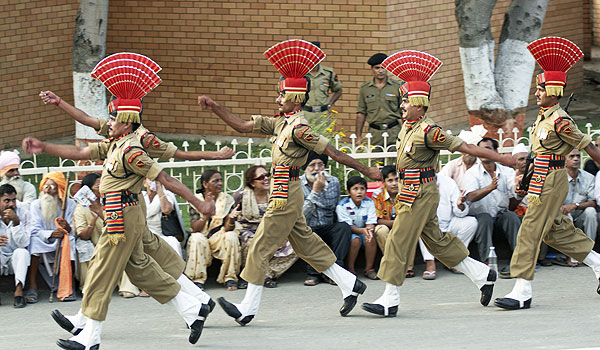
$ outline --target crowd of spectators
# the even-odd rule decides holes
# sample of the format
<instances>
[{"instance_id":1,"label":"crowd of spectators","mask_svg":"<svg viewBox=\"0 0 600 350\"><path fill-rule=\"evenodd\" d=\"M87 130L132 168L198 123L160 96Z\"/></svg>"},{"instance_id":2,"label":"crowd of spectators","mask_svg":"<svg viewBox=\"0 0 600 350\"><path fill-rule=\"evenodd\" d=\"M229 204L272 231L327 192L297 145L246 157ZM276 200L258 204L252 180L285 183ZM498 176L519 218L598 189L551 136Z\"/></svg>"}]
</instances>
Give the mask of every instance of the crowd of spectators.
<instances>
[{"instance_id":1,"label":"crowd of spectators","mask_svg":"<svg viewBox=\"0 0 600 350\"><path fill-rule=\"evenodd\" d=\"M87 267L103 228L104 214L99 191L100 174L90 173L81 179L81 187L87 187L93 195L88 202L76 201L66 196L67 186L64 174L57 172L46 174L40 182L38 196L34 186L20 176L18 168L20 160L15 152L3 152L0 159L0 275L14 275L14 306L20 308L38 301L39 276L62 301L76 300L77 288L83 290ZM244 289L248 284L239 277L255 233L269 205L270 171L263 166L252 166L245 172L243 188L231 196L223 191L223 176L219 171L211 169L205 171L200 178L201 188L196 195L201 199L209 198L215 201L215 215L206 216L189 207L190 225L186 228L177 198L158 182L146 181L143 196L149 230L163 239L186 260L185 274L202 289L208 278L213 278L228 290ZM347 196L343 196L339 179L326 171L328 158L311 151L300 178L304 193L303 212L308 225L333 251L339 264L355 274L359 273L370 279L377 279L377 258L379 250L384 255L387 236L395 222L399 178L393 165L382 167L383 183L371 193L366 180L359 176L350 176L344 185ZM436 176L440 197L437 215L441 231L454 233L470 251L473 257L486 263L492 246L505 248L497 253L508 260L514 249L522 218L527 209L526 192L520 190L520 182L527 172L528 147L521 143L512 148L516 163L514 170L489 160L463 155L448 162ZM600 178L599 165L589 160L581 167L581 153L574 149L566 158L565 166L568 174L569 191L561 209L586 235L595 240L600 218L597 204L600 199ZM263 286L277 288L277 281L298 259L290 243L286 241L272 254ZM422 278L428 280L436 279L436 263L423 241L419 240L418 249L408 260L413 262L419 249L425 265ZM556 265L576 267L581 263L559 254L550 255L543 242L539 260L541 266ZM126 298L146 295L131 283L124 272L119 285L119 293ZM314 286L322 282L335 283L307 264L305 286ZM472 143L497 151L498 143L489 137ZM209 267L215 259L221 261L218 276L208 276ZM500 277L510 278L510 265L500 268ZM406 277L416 276L412 263ZM365 268L357 272L357 264Z\"/></svg>"}]
</instances>

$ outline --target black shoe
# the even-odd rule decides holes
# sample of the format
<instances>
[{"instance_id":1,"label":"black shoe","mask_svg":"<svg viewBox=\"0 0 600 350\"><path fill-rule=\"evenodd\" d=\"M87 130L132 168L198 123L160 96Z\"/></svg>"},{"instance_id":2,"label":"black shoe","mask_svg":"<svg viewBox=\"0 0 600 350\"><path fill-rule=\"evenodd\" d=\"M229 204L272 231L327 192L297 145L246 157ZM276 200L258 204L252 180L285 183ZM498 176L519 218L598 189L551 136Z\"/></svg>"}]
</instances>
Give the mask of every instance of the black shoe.
<instances>
[{"instance_id":1,"label":"black shoe","mask_svg":"<svg viewBox=\"0 0 600 350\"><path fill-rule=\"evenodd\" d=\"M362 309L370 313L386 317L395 317L397 313L398 309L398 305L391 307L387 308L379 304L367 303L363 303L361 307L362 307Z\"/></svg>"},{"instance_id":2,"label":"black shoe","mask_svg":"<svg viewBox=\"0 0 600 350\"><path fill-rule=\"evenodd\" d=\"M73 335L77 335L81 332L82 328L75 328L75 327L60 311L56 309L51 312L52 317L59 326L68 332L72 333Z\"/></svg>"},{"instance_id":3,"label":"black shoe","mask_svg":"<svg viewBox=\"0 0 600 350\"><path fill-rule=\"evenodd\" d=\"M196 321L191 325L190 329L189 342L192 344L196 344L202 333L204 323L206 319L210 312L210 306L207 304L202 304L197 317Z\"/></svg>"},{"instance_id":4,"label":"black shoe","mask_svg":"<svg viewBox=\"0 0 600 350\"><path fill-rule=\"evenodd\" d=\"M24 297L22 296L15 296L14 299L14 308L23 308L26 306L26 302Z\"/></svg>"},{"instance_id":5,"label":"black shoe","mask_svg":"<svg viewBox=\"0 0 600 350\"><path fill-rule=\"evenodd\" d=\"M62 348L68 350L85 350L85 346L75 341L62 339L57 340L57 345ZM90 350L98 350L100 345L101 344L97 344L90 347Z\"/></svg>"},{"instance_id":6,"label":"black shoe","mask_svg":"<svg viewBox=\"0 0 600 350\"><path fill-rule=\"evenodd\" d=\"M357 296L363 294L367 287L364 283L357 278L353 287L352 294L344 298L344 302L342 306L339 311L342 316L346 316L350 313L357 303Z\"/></svg>"},{"instance_id":7,"label":"black shoe","mask_svg":"<svg viewBox=\"0 0 600 350\"><path fill-rule=\"evenodd\" d=\"M524 301L522 306L518 300L510 298L496 298L494 304L499 307L504 309L511 310L526 309L530 308L531 304L532 298L529 299Z\"/></svg>"},{"instance_id":8,"label":"black shoe","mask_svg":"<svg viewBox=\"0 0 600 350\"><path fill-rule=\"evenodd\" d=\"M552 261L549 259L541 259L543 260L538 260L538 262L541 266L546 267L552 266Z\"/></svg>"},{"instance_id":9,"label":"black shoe","mask_svg":"<svg viewBox=\"0 0 600 350\"><path fill-rule=\"evenodd\" d=\"M500 278L505 279L510 279L512 278L510 274L510 265L507 265L501 269L500 272Z\"/></svg>"},{"instance_id":10,"label":"black shoe","mask_svg":"<svg viewBox=\"0 0 600 350\"><path fill-rule=\"evenodd\" d=\"M231 303L227 301L222 297L218 297L217 301L222 308L226 313L226 314L235 319L236 322L242 326L244 326L250 322L253 319L254 315L250 315L243 317L243 316L236 306Z\"/></svg>"},{"instance_id":11,"label":"black shoe","mask_svg":"<svg viewBox=\"0 0 600 350\"><path fill-rule=\"evenodd\" d=\"M206 305L208 305L209 309L209 313L213 313L212 312L214 309L216 305L215 301L211 298Z\"/></svg>"},{"instance_id":12,"label":"black shoe","mask_svg":"<svg viewBox=\"0 0 600 350\"><path fill-rule=\"evenodd\" d=\"M491 300L493 294L494 282L496 281L497 277L497 273L493 270L490 269L489 274L488 272L487 282L485 285L480 288L481 293L480 302L483 306L488 306L488 305Z\"/></svg>"}]
</instances>

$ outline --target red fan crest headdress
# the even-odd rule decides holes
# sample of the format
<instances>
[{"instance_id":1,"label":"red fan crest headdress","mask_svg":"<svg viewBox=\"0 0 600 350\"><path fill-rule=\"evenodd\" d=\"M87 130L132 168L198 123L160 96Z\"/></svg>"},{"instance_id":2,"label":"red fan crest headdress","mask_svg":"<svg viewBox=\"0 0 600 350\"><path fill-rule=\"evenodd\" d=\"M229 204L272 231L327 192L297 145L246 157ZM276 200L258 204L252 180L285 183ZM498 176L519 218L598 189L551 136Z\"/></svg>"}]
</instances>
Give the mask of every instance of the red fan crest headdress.
<instances>
[{"instance_id":1,"label":"red fan crest headdress","mask_svg":"<svg viewBox=\"0 0 600 350\"><path fill-rule=\"evenodd\" d=\"M161 80L157 73L161 70L160 66L149 58L140 54L123 52L111 55L105 58L98 63L92 71L91 76L101 82L109 91L113 95L118 98L109 103L109 111L116 109L117 113L116 121L125 123L128 122L137 123L141 123L140 113L142 106L140 99L161 83Z\"/></svg>"},{"instance_id":2,"label":"red fan crest headdress","mask_svg":"<svg viewBox=\"0 0 600 350\"><path fill-rule=\"evenodd\" d=\"M558 37L545 37L536 40L530 43L527 48L544 72L536 75L536 85L544 84L548 96L563 96L563 91L566 84L566 73L577 61L583 57L583 53L577 45L566 39Z\"/></svg>"},{"instance_id":3,"label":"red fan crest headdress","mask_svg":"<svg viewBox=\"0 0 600 350\"><path fill-rule=\"evenodd\" d=\"M400 89L402 96L408 95L409 103L414 106L428 106L431 87L428 82L442 64L440 60L433 56L424 52L410 50L406 50L395 53L387 58L382 62L382 66L387 70L405 82Z\"/></svg>"},{"instance_id":4,"label":"red fan crest headdress","mask_svg":"<svg viewBox=\"0 0 600 350\"><path fill-rule=\"evenodd\" d=\"M285 91L285 101L303 102L307 90L307 80L303 77L309 72L325 58L325 54L320 48L313 44L303 40L293 39L278 43L264 52L265 56L269 61L283 76L285 80L280 81L280 91Z\"/></svg>"}]
</instances>

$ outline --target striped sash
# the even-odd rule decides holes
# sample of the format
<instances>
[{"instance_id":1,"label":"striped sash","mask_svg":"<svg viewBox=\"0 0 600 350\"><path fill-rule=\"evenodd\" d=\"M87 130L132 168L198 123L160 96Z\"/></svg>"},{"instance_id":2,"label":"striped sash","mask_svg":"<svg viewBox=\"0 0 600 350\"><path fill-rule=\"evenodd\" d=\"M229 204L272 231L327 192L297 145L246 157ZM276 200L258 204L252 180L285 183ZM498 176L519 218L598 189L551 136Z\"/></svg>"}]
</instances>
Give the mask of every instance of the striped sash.
<instances>
[{"instance_id":1,"label":"striped sash","mask_svg":"<svg viewBox=\"0 0 600 350\"><path fill-rule=\"evenodd\" d=\"M105 202L104 207L106 219L106 231L109 236L109 241L111 245L116 245L121 241L125 241L125 232L123 214L123 207L138 205L139 201L135 201L124 203L122 201L122 191L116 191L114 192L108 192L104 194Z\"/></svg>"},{"instance_id":2,"label":"striped sash","mask_svg":"<svg viewBox=\"0 0 600 350\"><path fill-rule=\"evenodd\" d=\"M288 195L288 190L290 178L290 165L274 165L272 171L273 175L271 193L271 197L270 199L273 203L273 209L284 209L287 203Z\"/></svg>"},{"instance_id":3,"label":"striped sash","mask_svg":"<svg viewBox=\"0 0 600 350\"><path fill-rule=\"evenodd\" d=\"M403 176L402 186L396 198L396 208L399 212L406 211L410 212L413 203L420 188L420 184L430 182L435 177L421 178L421 172L433 170L430 168L419 168L415 169L404 169L400 171Z\"/></svg>"},{"instance_id":4,"label":"striped sash","mask_svg":"<svg viewBox=\"0 0 600 350\"><path fill-rule=\"evenodd\" d=\"M540 196L542 192L543 185L550 170L561 169L562 167L550 167L550 161L553 160L564 161L565 157L556 155L536 155L534 161L533 175L532 176L529 184L528 197L529 204L533 205L537 205L541 204Z\"/></svg>"}]
</instances>

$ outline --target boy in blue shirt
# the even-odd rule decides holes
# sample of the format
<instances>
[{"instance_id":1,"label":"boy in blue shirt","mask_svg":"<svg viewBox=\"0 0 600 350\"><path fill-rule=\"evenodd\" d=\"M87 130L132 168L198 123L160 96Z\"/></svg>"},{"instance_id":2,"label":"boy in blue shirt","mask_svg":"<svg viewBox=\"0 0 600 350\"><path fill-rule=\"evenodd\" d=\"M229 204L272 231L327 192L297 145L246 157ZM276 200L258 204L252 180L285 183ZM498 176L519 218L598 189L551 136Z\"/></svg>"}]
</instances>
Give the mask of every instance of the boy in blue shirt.
<instances>
[{"instance_id":1,"label":"boy in blue shirt","mask_svg":"<svg viewBox=\"0 0 600 350\"><path fill-rule=\"evenodd\" d=\"M373 238L373 234L374 228L377 223L377 219L374 201L366 196L367 185L365 179L359 176L353 176L347 180L347 189L349 196L341 200L336 207L336 211L339 222L344 222L350 225L352 234L350 246L346 259L347 269L352 273L356 274L354 267L355 261L361 247L364 246L365 250L365 270L364 275L368 278L373 280L378 279L375 271L373 268L375 257L377 250L377 242Z\"/></svg>"}]
</instances>

